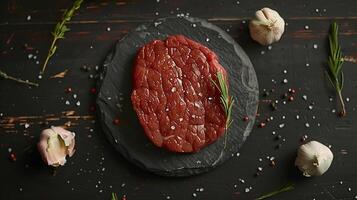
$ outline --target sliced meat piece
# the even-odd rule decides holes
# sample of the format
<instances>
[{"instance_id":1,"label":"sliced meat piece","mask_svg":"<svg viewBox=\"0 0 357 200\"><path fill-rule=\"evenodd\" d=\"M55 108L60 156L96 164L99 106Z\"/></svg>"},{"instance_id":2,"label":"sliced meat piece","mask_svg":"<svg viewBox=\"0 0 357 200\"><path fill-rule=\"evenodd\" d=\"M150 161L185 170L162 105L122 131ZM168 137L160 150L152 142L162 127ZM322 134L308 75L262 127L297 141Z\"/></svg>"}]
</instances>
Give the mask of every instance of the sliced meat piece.
<instances>
[{"instance_id":1,"label":"sliced meat piece","mask_svg":"<svg viewBox=\"0 0 357 200\"><path fill-rule=\"evenodd\" d=\"M131 98L133 106L148 138L158 147L162 147L175 152L195 152L215 141L225 132L226 117L221 105L219 91L212 82L212 80L217 81L217 71L226 75L226 70L219 64L217 55L208 48L201 44L191 40L181 35L170 36L165 40L155 40L147 44L140 49L137 55L134 70L134 79L133 90Z\"/></svg>"}]
</instances>

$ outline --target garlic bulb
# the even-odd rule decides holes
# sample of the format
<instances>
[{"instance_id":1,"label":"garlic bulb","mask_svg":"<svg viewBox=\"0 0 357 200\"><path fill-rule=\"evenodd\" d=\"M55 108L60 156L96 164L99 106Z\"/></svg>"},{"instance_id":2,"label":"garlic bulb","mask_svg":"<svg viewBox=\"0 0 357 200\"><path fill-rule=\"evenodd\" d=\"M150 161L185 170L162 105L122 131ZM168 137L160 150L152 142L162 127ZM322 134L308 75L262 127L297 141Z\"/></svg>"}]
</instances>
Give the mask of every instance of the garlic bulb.
<instances>
[{"instance_id":1,"label":"garlic bulb","mask_svg":"<svg viewBox=\"0 0 357 200\"><path fill-rule=\"evenodd\" d=\"M284 31L285 23L283 19L279 14L278 12L269 8L263 8L263 9L256 11L254 19L250 21L249 28L252 39L258 42L262 45L268 45L273 43L279 41Z\"/></svg>"},{"instance_id":2,"label":"garlic bulb","mask_svg":"<svg viewBox=\"0 0 357 200\"><path fill-rule=\"evenodd\" d=\"M42 131L39 143L38 144L38 149L45 163L49 165L54 167L63 166L66 162L66 158L67 154L70 158L74 154L75 150L74 151L75 141L75 133L71 132L60 127L53 127L53 125L50 129L46 129Z\"/></svg>"},{"instance_id":3,"label":"garlic bulb","mask_svg":"<svg viewBox=\"0 0 357 200\"><path fill-rule=\"evenodd\" d=\"M297 153L297 157L295 161L295 165L302 171L304 176L308 177L313 176L318 176L323 174L327 171L331 164L333 159L333 154L329 148L319 142L315 141L311 141L307 143L300 146Z\"/></svg>"}]
</instances>

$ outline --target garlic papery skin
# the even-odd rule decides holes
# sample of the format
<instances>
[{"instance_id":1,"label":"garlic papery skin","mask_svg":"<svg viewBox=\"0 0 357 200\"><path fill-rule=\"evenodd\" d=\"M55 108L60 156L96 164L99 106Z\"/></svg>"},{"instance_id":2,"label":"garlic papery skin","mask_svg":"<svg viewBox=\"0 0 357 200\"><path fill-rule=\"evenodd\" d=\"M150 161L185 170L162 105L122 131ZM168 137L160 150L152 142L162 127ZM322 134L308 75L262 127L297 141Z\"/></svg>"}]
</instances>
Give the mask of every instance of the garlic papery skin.
<instances>
[{"instance_id":1,"label":"garlic papery skin","mask_svg":"<svg viewBox=\"0 0 357 200\"><path fill-rule=\"evenodd\" d=\"M325 173L329 168L333 160L333 154L329 148L319 142L315 141L311 141L307 143L300 146L297 152L297 157L295 161L295 166L296 166L302 171L304 176L308 177L313 176L319 176Z\"/></svg>"},{"instance_id":2,"label":"garlic papery skin","mask_svg":"<svg viewBox=\"0 0 357 200\"><path fill-rule=\"evenodd\" d=\"M249 26L250 34L252 38L252 39L256 41L262 45L268 45L273 43L279 41L283 33L284 33L285 25L284 19L280 16L278 12L269 8L263 8L263 9L256 11L255 16L250 22Z\"/></svg>"},{"instance_id":3,"label":"garlic papery skin","mask_svg":"<svg viewBox=\"0 0 357 200\"><path fill-rule=\"evenodd\" d=\"M75 141L75 133L71 132L60 127L53 127L53 125L50 129L46 129L42 131L38 145L38 149L41 155L43 160L46 164L54 167L63 166L66 162L66 158L67 154L70 158L74 154L75 150L74 151Z\"/></svg>"}]
</instances>

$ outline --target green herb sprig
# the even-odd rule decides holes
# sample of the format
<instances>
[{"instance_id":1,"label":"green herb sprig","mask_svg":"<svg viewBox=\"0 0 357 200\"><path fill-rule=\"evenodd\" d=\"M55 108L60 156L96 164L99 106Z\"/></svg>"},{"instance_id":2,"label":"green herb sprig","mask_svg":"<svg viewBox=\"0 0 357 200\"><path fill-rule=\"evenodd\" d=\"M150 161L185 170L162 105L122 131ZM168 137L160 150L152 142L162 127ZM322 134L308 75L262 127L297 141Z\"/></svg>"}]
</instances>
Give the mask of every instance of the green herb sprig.
<instances>
[{"instance_id":1,"label":"green herb sprig","mask_svg":"<svg viewBox=\"0 0 357 200\"><path fill-rule=\"evenodd\" d=\"M19 83L26 84L31 86L35 86L37 87L40 85L38 84L33 82L27 81L29 80L24 80L11 76L4 72L0 70L0 77L2 77L2 78L11 80L15 81Z\"/></svg>"},{"instance_id":2,"label":"green herb sprig","mask_svg":"<svg viewBox=\"0 0 357 200\"><path fill-rule=\"evenodd\" d=\"M291 184L288 184L285 186L277 190L266 194L255 199L256 200L261 200L266 199L279 194L290 190L294 189L294 184L290 183Z\"/></svg>"},{"instance_id":3,"label":"green herb sprig","mask_svg":"<svg viewBox=\"0 0 357 200\"><path fill-rule=\"evenodd\" d=\"M62 21L57 23L53 32L52 31L53 39L53 40L47 56L45 61L42 67L41 74L44 74L46 68L49 60L53 56L57 49L57 48L56 44L57 40L62 39L64 38L64 34L70 30L66 25L67 22L69 22L74 14L75 11L79 9L81 4L84 1L82 0L75 0L71 9L66 9L62 17Z\"/></svg>"},{"instance_id":4,"label":"green herb sprig","mask_svg":"<svg viewBox=\"0 0 357 200\"><path fill-rule=\"evenodd\" d=\"M118 200L117 194L113 192L112 191L111 200Z\"/></svg>"},{"instance_id":5,"label":"green herb sprig","mask_svg":"<svg viewBox=\"0 0 357 200\"><path fill-rule=\"evenodd\" d=\"M338 24L334 21L331 26L331 30L329 36L329 41L330 53L328 61L329 70L326 72L330 81L332 85L335 89L339 98L340 103L341 107L341 113L340 111L341 116L345 116L346 114L346 110L344 102L342 95L342 91L344 84L344 75L342 69L343 60L341 51L341 47L338 40Z\"/></svg>"},{"instance_id":6,"label":"green herb sprig","mask_svg":"<svg viewBox=\"0 0 357 200\"><path fill-rule=\"evenodd\" d=\"M228 84L226 77L220 72L217 72L217 77L218 83L217 83L214 81L212 81L216 87L220 92L221 96L220 97L221 103L223 107L226 117L226 130L228 129L232 122L231 115L234 102L234 99L229 95Z\"/></svg>"}]
</instances>

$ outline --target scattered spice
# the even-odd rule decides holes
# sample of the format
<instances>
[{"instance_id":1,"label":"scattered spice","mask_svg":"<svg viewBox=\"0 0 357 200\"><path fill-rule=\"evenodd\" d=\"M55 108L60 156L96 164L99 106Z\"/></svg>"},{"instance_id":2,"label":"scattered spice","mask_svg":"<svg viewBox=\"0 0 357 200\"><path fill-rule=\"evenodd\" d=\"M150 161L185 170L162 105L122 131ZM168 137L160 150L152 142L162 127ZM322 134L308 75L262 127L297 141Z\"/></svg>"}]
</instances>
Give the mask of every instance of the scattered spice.
<instances>
[{"instance_id":1,"label":"scattered spice","mask_svg":"<svg viewBox=\"0 0 357 200\"><path fill-rule=\"evenodd\" d=\"M120 120L117 118L116 117L113 121L113 124L118 125L120 124Z\"/></svg>"},{"instance_id":2,"label":"scattered spice","mask_svg":"<svg viewBox=\"0 0 357 200\"><path fill-rule=\"evenodd\" d=\"M64 70L64 71L54 75L50 77L51 79L56 78L64 78L66 75L68 71L68 69Z\"/></svg>"},{"instance_id":3,"label":"scattered spice","mask_svg":"<svg viewBox=\"0 0 357 200\"><path fill-rule=\"evenodd\" d=\"M243 121L248 121L250 119L248 118L250 117L246 116L244 118L243 116Z\"/></svg>"},{"instance_id":4,"label":"scattered spice","mask_svg":"<svg viewBox=\"0 0 357 200\"><path fill-rule=\"evenodd\" d=\"M9 156L10 161L15 162L17 159L16 154L12 152L11 152Z\"/></svg>"},{"instance_id":5,"label":"scattered spice","mask_svg":"<svg viewBox=\"0 0 357 200\"><path fill-rule=\"evenodd\" d=\"M66 90L66 93L71 93L72 92L72 88L71 87L67 87L69 88L66 88L65 92Z\"/></svg>"}]
</instances>

